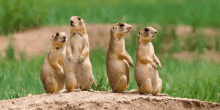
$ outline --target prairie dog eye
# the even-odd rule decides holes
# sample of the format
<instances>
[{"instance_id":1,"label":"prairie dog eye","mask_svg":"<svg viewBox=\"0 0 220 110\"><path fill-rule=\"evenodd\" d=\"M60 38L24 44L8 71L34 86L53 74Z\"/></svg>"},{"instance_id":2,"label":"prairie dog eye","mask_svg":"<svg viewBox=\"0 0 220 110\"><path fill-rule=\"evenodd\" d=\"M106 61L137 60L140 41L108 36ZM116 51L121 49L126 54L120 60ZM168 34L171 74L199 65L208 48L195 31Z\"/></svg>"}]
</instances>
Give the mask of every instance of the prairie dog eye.
<instances>
[{"instance_id":1,"label":"prairie dog eye","mask_svg":"<svg viewBox=\"0 0 220 110\"><path fill-rule=\"evenodd\" d=\"M146 32L150 30L146 28L145 29Z\"/></svg>"},{"instance_id":2,"label":"prairie dog eye","mask_svg":"<svg viewBox=\"0 0 220 110\"><path fill-rule=\"evenodd\" d=\"M78 19L79 20L81 20L80 16Z\"/></svg>"},{"instance_id":3,"label":"prairie dog eye","mask_svg":"<svg viewBox=\"0 0 220 110\"><path fill-rule=\"evenodd\" d=\"M125 25L123 24L119 24L120 27L121 25L121 27Z\"/></svg>"},{"instance_id":4,"label":"prairie dog eye","mask_svg":"<svg viewBox=\"0 0 220 110\"><path fill-rule=\"evenodd\" d=\"M70 21L70 24L73 24L73 21Z\"/></svg>"}]
</instances>

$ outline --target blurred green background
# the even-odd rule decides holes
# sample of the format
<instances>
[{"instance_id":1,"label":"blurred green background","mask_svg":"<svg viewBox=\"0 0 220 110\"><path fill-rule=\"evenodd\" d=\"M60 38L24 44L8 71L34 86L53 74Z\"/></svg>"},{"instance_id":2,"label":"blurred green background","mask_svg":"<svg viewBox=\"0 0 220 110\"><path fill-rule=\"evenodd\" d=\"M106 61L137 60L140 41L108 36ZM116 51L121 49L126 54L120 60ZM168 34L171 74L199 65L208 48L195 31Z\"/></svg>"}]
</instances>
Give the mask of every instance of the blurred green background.
<instances>
[{"instance_id":1,"label":"blurred green background","mask_svg":"<svg viewBox=\"0 0 220 110\"><path fill-rule=\"evenodd\" d=\"M60 1L56 0L0 0L0 35L5 35L7 36L19 31L23 31L30 28L51 25L67 25L69 18L74 15L77 15L85 19L88 24L93 23L108 23L125 22L137 25L137 30L131 31L131 39L126 39L126 49L135 63L137 41L136 37L138 30L150 24L153 26L159 26L160 28L158 36L153 41L155 51L159 59L161 60L163 68L159 70L159 74L163 82L163 86L162 93L166 93L175 97L181 97L194 98L206 101L216 102L220 102L220 65L219 61L207 61L202 58L197 57L182 61L173 56L174 53L187 52L194 52L198 55L202 55L209 51L213 51L219 54L220 48L220 36L219 32L220 24L220 8L220 0L173 0L118 0L64 0ZM8 45L6 52L6 57L0 57L0 83L1 87L0 92L0 99L7 99L25 96L29 93L36 94L45 93L39 77L41 66L45 57L45 55L32 58L26 58L24 54L20 54L18 59L15 58L15 51L13 45ZM91 89L107 91L110 89L106 74L105 61L107 51L98 47L91 51L90 57L93 67L93 72L96 80ZM176 29L183 24L189 26L193 29L184 40L176 34ZM133 68L131 68L131 81L128 90L135 88L138 88L133 76L134 72ZM203 31L207 28L217 31L218 34L210 36L205 35ZM168 42L173 45L168 49L163 46Z\"/></svg>"},{"instance_id":2,"label":"blurred green background","mask_svg":"<svg viewBox=\"0 0 220 110\"><path fill-rule=\"evenodd\" d=\"M178 24L182 25L183 24L191 25L196 27L200 26L205 27L209 26L212 27L219 28L220 26L219 20L220 16L219 12L220 0L156 0L152 1L148 0L84 0L61 0L63 1L55 0L17 0L1 0L0 7L0 22L1 26L0 30L0 34L7 34L16 31L22 30L26 28L39 26L43 25L47 25L58 24L66 25L68 20L70 16L75 15L81 16L83 18L89 23L111 23L120 22L139 23L143 24L150 23L161 23L174 21Z\"/></svg>"}]
</instances>

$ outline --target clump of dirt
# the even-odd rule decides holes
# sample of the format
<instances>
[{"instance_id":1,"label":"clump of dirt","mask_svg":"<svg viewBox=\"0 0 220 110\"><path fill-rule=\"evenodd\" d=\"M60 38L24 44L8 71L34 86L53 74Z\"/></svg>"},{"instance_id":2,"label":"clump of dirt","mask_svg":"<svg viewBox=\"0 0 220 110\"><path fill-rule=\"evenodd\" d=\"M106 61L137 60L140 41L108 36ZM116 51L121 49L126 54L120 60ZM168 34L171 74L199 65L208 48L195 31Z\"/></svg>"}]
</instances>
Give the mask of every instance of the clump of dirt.
<instances>
[{"instance_id":1,"label":"clump of dirt","mask_svg":"<svg viewBox=\"0 0 220 110\"><path fill-rule=\"evenodd\" d=\"M35 109L39 110L46 109L44 110L51 109L57 109L61 110L66 109L83 109L87 110L92 109L100 109L98 110L105 109L111 110L114 109L133 109L131 110L138 109L174 109L178 110L187 109L220 109L220 104L218 103L213 103L194 99L180 98L176 98L168 96L160 95L162 96L143 95L137 94L119 93L115 93L96 91L92 92L84 91L78 91L80 92L62 93L52 94L32 95L30 94L26 97L19 98L6 100L1 100L0 103L0 109Z\"/></svg>"}]
</instances>

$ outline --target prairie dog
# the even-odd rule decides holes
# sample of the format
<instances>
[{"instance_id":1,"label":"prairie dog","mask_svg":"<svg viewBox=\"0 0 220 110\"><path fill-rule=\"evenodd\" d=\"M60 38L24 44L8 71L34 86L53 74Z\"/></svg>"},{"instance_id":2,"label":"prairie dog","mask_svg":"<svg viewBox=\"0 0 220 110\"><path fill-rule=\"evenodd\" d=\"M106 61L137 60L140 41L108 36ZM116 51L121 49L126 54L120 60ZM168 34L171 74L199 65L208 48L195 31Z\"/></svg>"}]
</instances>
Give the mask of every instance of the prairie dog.
<instances>
[{"instance_id":1,"label":"prairie dog","mask_svg":"<svg viewBox=\"0 0 220 110\"><path fill-rule=\"evenodd\" d=\"M122 92L126 90L129 84L130 79L130 75L129 64L133 67L133 61L130 55L126 52L125 48L125 44L124 35L128 33L131 30L132 26L126 23L116 23L118 24L114 24L113 26L110 30L110 39L108 51L106 61L106 66L108 79L113 92Z\"/></svg>"},{"instance_id":2,"label":"prairie dog","mask_svg":"<svg viewBox=\"0 0 220 110\"><path fill-rule=\"evenodd\" d=\"M66 44L67 40L66 33L64 32L57 32L55 36L53 34L52 39L52 47L48 55L45 59L41 69L40 77L42 82L44 86L45 91L48 93L54 93L58 91L63 89L65 84L65 77L63 69L63 65L66 55Z\"/></svg>"},{"instance_id":3,"label":"prairie dog","mask_svg":"<svg viewBox=\"0 0 220 110\"><path fill-rule=\"evenodd\" d=\"M71 92L72 91L79 88L82 90L88 90L91 86L93 84L94 78L92 71L92 66L89 57L90 50L89 39L86 30L86 22L81 18L77 16L72 16L69 21L70 37L67 46L67 53L68 58L65 60L64 65L64 71L66 76L65 79L66 83L66 87L67 91Z\"/></svg>"},{"instance_id":4,"label":"prairie dog","mask_svg":"<svg viewBox=\"0 0 220 110\"><path fill-rule=\"evenodd\" d=\"M160 69L161 68L162 68L161 64L154 52L154 48L152 42L151 44L151 40L155 38L158 32L157 30L151 27L145 27L138 32L138 43L136 59L135 72L135 79L139 87L139 93L146 93L156 95L160 93L162 88L162 81L160 77L159 79L159 76L156 64L158 64Z\"/></svg>"}]
</instances>

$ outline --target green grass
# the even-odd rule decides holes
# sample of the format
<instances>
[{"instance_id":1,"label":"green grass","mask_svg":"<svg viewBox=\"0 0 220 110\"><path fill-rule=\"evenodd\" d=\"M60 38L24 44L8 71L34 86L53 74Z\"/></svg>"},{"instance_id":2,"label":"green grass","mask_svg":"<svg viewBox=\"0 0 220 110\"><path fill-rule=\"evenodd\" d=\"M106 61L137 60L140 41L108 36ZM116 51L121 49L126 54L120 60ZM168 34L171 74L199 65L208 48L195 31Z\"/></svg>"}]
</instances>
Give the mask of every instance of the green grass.
<instances>
[{"instance_id":1,"label":"green grass","mask_svg":"<svg viewBox=\"0 0 220 110\"><path fill-rule=\"evenodd\" d=\"M163 53L158 52L158 56L162 63L163 68L159 70L159 74L163 82L162 93L166 93L170 95L170 96L179 97L196 98L205 101L220 102L220 79L219 81L220 73L220 63L216 63L212 62L205 63L199 60L194 61L190 62L180 62L172 57L171 56L167 58L163 57ZM40 94L45 92L42 84L40 80L40 70L43 62L46 55L41 56L28 59L22 54L19 60L15 60L14 55L14 49L9 45L6 53L10 56L5 58L0 57L0 83L1 87L0 92L0 100L26 96L29 93L36 94ZM107 51L98 48L91 51L90 57L92 64L93 69L93 73L95 77L95 82L91 88L95 90L99 90L106 91L110 90L109 81L108 83L107 78L105 62ZM130 40L126 40L126 49L131 56L135 63L136 50L137 40L136 31L132 33L132 37ZM128 90L136 88L137 89L138 87L134 79L134 70L135 69L131 68L131 79L130 84ZM161 45L155 45L160 43L160 39L165 34L161 33L154 40L155 47L161 47Z\"/></svg>"},{"instance_id":2,"label":"green grass","mask_svg":"<svg viewBox=\"0 0 220 110\"><path fill-rule=\"evenodd\" d=\"M37 27L43 25L67 25L68 21L71 16L76 15L80 16L84 19L89 23L107 23L124 22L145 24L150 23L156 23L160 24L165 23L176 23L179 25L185 24L186 25L191 25L194 32L197 27L213 27L220 28L220 22L219 20L220 16L219 12L220 0L192 0L177 0L179 1L171 0L113 0L61 0L63 1L55 0L33 0L29 1L23 0L2 0L0 3L0 34L9 34L13 32L23 30L27 28L33 27Z\"/></svg>"}]
</instances>

